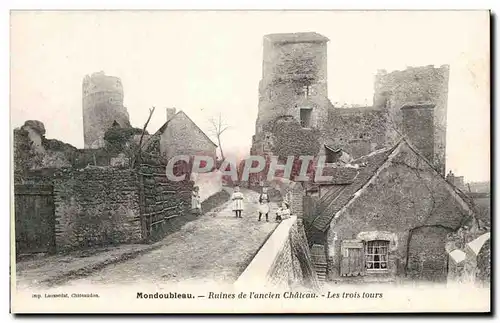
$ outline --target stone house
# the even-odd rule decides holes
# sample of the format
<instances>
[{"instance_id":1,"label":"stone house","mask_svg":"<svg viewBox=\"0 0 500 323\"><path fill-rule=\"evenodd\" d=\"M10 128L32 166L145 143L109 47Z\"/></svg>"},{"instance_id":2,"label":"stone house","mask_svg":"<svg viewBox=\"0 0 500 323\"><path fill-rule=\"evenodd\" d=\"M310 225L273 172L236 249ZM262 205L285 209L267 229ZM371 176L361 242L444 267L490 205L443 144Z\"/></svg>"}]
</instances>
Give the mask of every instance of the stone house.
<instances>
[{"instance_id":1,"label":"stone house","mask_svg":"<svg viewBox=\"0 0 500 323\"><path fill-rule=\"evenodd\" d=\"M331 175L335 173L333 183L319 183L315 193L317 201L312 211L304 215L304 220L309 243L312 247L314 258L325 261L315 267L326 266L326 279L333 281L355 282L362 281L394 281L409 280L446 281L448 261L448 256L445 247L448 234L456 231L465 224L476 223L472 204L467 197L447 181L416 148L405 139L401 139L397 144L390 148L385 148L353 161L351 167L343 167L330 170Z\"/></svg>"},{"instance_id":2,"label":"stone house","mask_svg":"<svg viewBox=\"0 0 500 323\"><path fill-rule=\"evenodd\" d=\"M165 162L175 156L182 155L194 156L199 155L213 158L214 162L216 161L216 150L217 146L192 120L185 112L181 111L176 112L176 108L167 108L167 121L151 137L147 144L150 150L154 147L158 150Z\"/></svg>"}]
</instances>

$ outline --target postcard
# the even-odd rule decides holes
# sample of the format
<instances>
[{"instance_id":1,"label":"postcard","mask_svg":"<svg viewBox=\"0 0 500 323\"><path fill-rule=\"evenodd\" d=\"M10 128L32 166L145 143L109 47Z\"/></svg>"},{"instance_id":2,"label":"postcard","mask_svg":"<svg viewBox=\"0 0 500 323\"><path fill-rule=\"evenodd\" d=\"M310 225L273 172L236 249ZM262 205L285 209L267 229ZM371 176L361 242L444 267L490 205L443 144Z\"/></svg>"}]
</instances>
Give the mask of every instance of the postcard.
<instances>
[{"instance_id":1,"label":"postcard","mask_svg":"<svg viewBox=\"0 0 500 323\"><path fill-rule=\"evenodd\" d=\"M14 10L10 13L11 203L11 313L418 313L491 312L490 81L490 11L463 11L219 10L141 10L45 11Z\"/></svg>"}]
</instances>

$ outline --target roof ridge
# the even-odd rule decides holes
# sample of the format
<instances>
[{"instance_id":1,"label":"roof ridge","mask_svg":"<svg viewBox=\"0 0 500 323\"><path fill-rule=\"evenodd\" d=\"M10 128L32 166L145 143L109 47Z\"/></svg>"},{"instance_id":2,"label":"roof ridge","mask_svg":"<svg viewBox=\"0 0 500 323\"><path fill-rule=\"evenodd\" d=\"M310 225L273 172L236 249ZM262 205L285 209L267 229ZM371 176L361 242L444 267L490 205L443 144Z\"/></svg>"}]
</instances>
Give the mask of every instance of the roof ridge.
<instances>
[{"instance_id":1,"label":"roof ridge","mask_svg":"<svg viewBox=\"0 0 500 323\"><path fill-rule=\"evenodd\" d=\"M377 175L379 170L387 163L389 159L393 154L396 149L402 144L400 139L396 144L391 147L378 150L376 154L371 154L360 157L358 160L364 157L373 157L386 152L387 156L378 164L376 164L374 169L370 171L367 175L369 175L366 179L362 179L360 183L353 182L353 183L347 185L339 191L335 198L323 211L328 209L342 194L348 187L357 187L356 191L349 195L348 198L335 208L338 208L333 215L328 216L329 220L326 224L318 224L316 220L320 218L322 214L318 215L310 224L320 231L325 231L329 224L345 206L358 196L356 193L366 187L367 184ZM356 177L357 178L362 171L361 169ZM364 166L369 167L370 165Z\"/></svg>"},{"instance_id":2,"label":"roof ridge","mask_svg":"<svg viewBox=\"0 0 500 323\"><path fill-rule=\"evenodd\" d=\"M172 120L181 113L185 115L188 120L195 125L206 138L217 148L218 146L219 145L215 144L213 140L196 124L183 110L180 110L177 112L158 129L153 135L153 136L159 133L163 132L168 125L171 120Z\"/></svg>"},{"instance_id":3,"label":"roof ridge","mask_svg":"<svg viewBox=\"0 0 500 323\"><path fill-rule=\"evenodd\" d=\"M448 181L446 179L445 175L440 173L432 163L417 149L411 143L406 137L402 137L400 141L404 141L409 148L416 154L423 159L426 164L440 177L441 177L448 186L466 203L473 213L475 213L475 204L472 198L469 197L462 191L456 186Z\"/></svg>"}]
</instances>

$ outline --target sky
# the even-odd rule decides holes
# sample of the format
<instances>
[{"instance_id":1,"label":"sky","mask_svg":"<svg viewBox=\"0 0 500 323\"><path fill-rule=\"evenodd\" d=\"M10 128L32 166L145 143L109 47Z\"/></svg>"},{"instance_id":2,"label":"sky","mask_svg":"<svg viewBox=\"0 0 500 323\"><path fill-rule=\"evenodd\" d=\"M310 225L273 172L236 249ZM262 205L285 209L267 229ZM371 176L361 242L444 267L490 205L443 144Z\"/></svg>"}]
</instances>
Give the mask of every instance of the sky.
<instances>
[{"instance_id":1,"label":"sky","mask_svg":"<svg viewBox=\"0 0 500 323\"><path fill-rule=\"evenodd\" d=\"M378 69L401 70L409 66L450 64L447 140L447 169L469 181L482 181L490 179L490 114L489 17L487 11L343 11L147 11L29 12L11 12L11 127L19 127L27 120L39 120L44 123L47 137L61 140L83 149L82 82L85 75L100 71L121 78L124 89L124 100L133 126L142 128L152 106L157 107L147 130L154 133L166 120L166 107L184 111L208 134L210 129L208 120L220 113L230 127L222 137L222 145L226 154L240 157L249 154L258 108L258 85L262 72L262 39L265 34L276 33L315 31L328 37L328 89L331 102L372 105L374 76Z\"/></svg>"}]
</instances>

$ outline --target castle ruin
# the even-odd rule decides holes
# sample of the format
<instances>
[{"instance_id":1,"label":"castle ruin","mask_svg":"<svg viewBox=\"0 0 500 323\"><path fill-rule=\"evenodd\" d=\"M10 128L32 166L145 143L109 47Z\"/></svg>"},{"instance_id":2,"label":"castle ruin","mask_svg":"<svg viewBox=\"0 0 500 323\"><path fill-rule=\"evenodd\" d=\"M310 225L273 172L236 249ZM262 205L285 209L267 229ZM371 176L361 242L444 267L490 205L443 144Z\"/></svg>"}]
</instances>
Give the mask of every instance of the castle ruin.
<instances>
[{"instance_id":1,"label":"castle ruin","mask_svg":"<svg viewBox=\"0 0 500 323\"><path fill-rule=\"evenodd\" d=\"M122 127L130 127L129 115L123 104L124 94L121 80L117 77L105 75L102 71L85 76L82 87L82 97L84 140L84 148L100 148L104 147L104 133L111 127L115 121Z\"/></svg>"},{"instance_id":2,"label":"castle ruin","mask_svg":"<svg viewBox=\"0 0 500 323\"><path fill-rule=\"evenodd\" d=\"M403 136L410 140L444 176L445 171L446 125L449 68L446 64L438 68L432 66L418 67L411 67L405 70L391 72L379 71L375 79L375 88L372 107L346 108L335 107L328 98L327 65L327 48L328 38L312 31L303 33L273 34L264 36L263 47L263 72L259 87L259 105L255 134L252 139L251 154L264 155L272 155L281 157L303 155L326 156L326 162L335 162L340 150L355 158L366 155L378 149L390 146Z\"/></svg>"}]
</instances>

